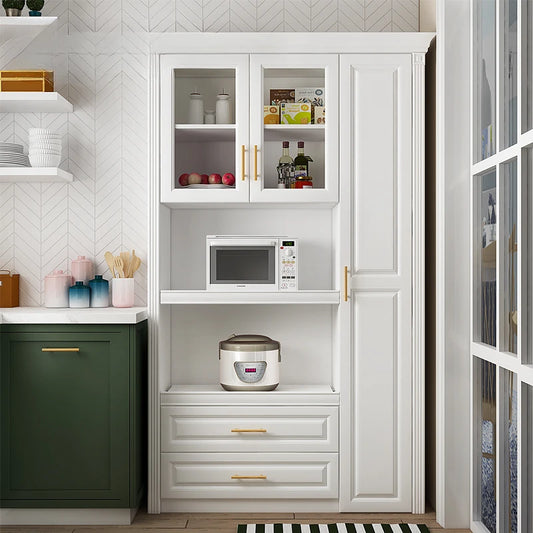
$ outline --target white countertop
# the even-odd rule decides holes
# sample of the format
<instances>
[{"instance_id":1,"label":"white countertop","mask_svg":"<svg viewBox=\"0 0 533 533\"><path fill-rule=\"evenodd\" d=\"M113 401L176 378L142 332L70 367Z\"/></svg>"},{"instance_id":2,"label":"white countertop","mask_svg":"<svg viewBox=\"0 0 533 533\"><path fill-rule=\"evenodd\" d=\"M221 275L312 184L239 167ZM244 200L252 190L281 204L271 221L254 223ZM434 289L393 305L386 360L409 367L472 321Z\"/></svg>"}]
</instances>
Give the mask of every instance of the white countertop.
<instances>
[{"instance_id":1,"label":"white countertop","mask_svg":"<svg viewBox=\"0 0 533 533\"><path fill-rule=\"evenodd\" d=\"M144 320L148 317L147 309L143 307L121 308L87 308L81 309L59 308L27 307L19 307L15 308L0 308L0 324L64 324L68 323L81 324L135 324Z\"/></svg>"}]
</instances>

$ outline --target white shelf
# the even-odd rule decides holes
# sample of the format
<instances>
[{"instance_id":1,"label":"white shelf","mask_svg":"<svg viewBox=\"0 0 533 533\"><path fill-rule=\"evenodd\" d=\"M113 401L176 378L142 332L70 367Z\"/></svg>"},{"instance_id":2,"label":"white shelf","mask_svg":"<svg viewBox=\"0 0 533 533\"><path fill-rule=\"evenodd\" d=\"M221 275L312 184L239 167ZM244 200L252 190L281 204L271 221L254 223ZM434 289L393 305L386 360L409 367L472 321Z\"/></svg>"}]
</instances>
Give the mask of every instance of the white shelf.
<instances>
[{"instance_id":1,"label":"white shelf","mask_svg":"<svg viewBox=\"0 0 533 533\"><path fill-rule=\"evenodd\" d=\"M226 141L230 142L235 140L236 125L232 124L175 124L176 134L176 140L184 142L201 142Z\"/></svg>"},{"instance_id":2,"label":"white shelf","mask_svg":"<svg viewBox=\"0 0 533 533\"><path fill-rule=\"evenodd\" d=\"M191 290L162 290L160 294L160 303L163 304L312 304L335 305L340 303L340 292L333 290L303 290L295 292L244 292L240 293L232 292L214 292L202 290L197 291Z\"/></svg>"},{"instance_id":3,"label":"white shelf","mask_svg":"<svg viewBox=\"0 0 533 533\"><path fill-rule=\"evenodd\" d=\"M16 308L3 308L0 313L0 323L7 324L66 324L70 323L83 324L134 324L145 320L148 316L147 309L143 307L121 308L95 308L81 309L59 308L27 307L20 307Z\"/></svg>"},{"instance_id":4,"label":"white shelf","mask_svg":"<svg viewBox=\"0 0 533 533\"><path fill-rule=\"evenodd\" d=\"M12 39L16 38L20 44L28 44L41 32L57 20L57 17L32 17L28 16L12 17L1 16L0 19L0 46Z\"/></svg>"},{"instance_id":5,"label":"white shelf","mask_svg":"<svg viewBox=\"0 0 533 533\"><path fill-rule=\"evenodd\" d=\"M0 112L25 113L29 112L34 113L38 112L53 113L73 112L73 105L57 92L0 92Z\"/></svg>"},{"instance_id":6,"label":"white shelf","mask_svg":"<svg viewBox=\"0 0 533 533\"><path fill-rule=\"evenodd\" d=\"M280 384L274 391L225 391L219 383L208 385L173 385L166 391L160 394L162 405L205 404L214 404L218 405L229 404L249 404L258 403L262 405L275 404L288 404L339 405L339 393L332 390L330 385L313 384L307 385Z\"/></svg>"},{"instance_id":7,"label":"white shelf","mask_svg":"<svg viewBox=\"0 0 533 533\"><path fill-rule=\"evenodd\" d=\"M0 167L0 183L20 183L24 182L29 183L35 183L44 182L49 183L56 182L69 183L73 181L73 175L59 168L51 167Z\"/></svg>"},{"instance_id":8,"label":"white shelf","mask_svg":"<svg viewBox=\"0 0 533 533\"><path fill-rule=\"evenodd\" d=\"M325 136L325 125L321 124L303 124L299 125L285 124L268 124L264 126L264 141L281 141L286 140L291 141L324 142Z\"/></svg>"}]
</instances>

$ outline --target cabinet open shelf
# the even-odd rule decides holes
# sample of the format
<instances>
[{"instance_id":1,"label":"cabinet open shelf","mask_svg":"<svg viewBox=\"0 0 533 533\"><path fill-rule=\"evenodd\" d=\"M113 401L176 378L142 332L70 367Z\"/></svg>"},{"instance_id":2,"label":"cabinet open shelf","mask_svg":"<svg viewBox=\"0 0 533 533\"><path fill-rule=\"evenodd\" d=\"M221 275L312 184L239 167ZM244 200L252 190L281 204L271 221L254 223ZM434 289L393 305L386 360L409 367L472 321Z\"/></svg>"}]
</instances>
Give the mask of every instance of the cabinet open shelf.
<instances>
[{"instance_id":1,"label":"cabinet open shelf","mask_svg":"<svg viewBox=\"0 0 533 533\"><path fill-rule=\"evenodd\" d=\"M176 140L184 142L205 142L228 141L235 141L235 124L175 124L176 134Z\"/></svg>"},{"instance_id":2,"label":"cabinet open shelf","mask_svg":"<svg viewBox=\"0 0 533 533\"><path fill-rule=\"evenodd\" d=\"M312 142L324 142L325 136L325 125L321 124L303 124L299 125L286 124L264 125L264 141L278 141L282 140Z\"/></svg>"},{"instance_id":3,"label":"cabinet open shelf","mask_svg":"<svg viewBox=\"0 0 533 533\"><path fill-rule=\"evenodd\" d=\"M202 290L161 290L160 299L160 304L309 304L336 305L340 303L340 292L333 290L302 290L295 292L245 292L241 293L229 292L214 292Z\"/></svg>"},{"instance_id":4,"label":"cabinet open shelf","mask_svg":"<svg viewBox=\"0 0 533 533\"><path fill-rule=\"evenodd\" d=\"M57 17L31 17L27 16L15 17L10 17L2 16L0 19L0 46L12 39L17 38L21 52L25 47L32 40L47 27L57 20Z\"/></svg>"},{"instance_id":5,"label":"cabinet open shelf","mask_svg":"<svg viewBox=\"0 0 533 533\"><path fill-rule=\"evenodd\" d=\"M0 183L33 183L44 182L48 183L57 182L69 183L73 181L73 175L59 168L53 167L0 167Z\"/></svg>"},{"instance_id":6,"label":"cabinet open shelf","mask_svg":"<svg viewBox=\"0 0 533 533\"><path fill-rule=\"evenodd\" d=\"M72 112L73 108L72 104L57 92L0 92L0 112L25 113L35 113L39 112L52 113Z\"/></svg>"}]
</instances>

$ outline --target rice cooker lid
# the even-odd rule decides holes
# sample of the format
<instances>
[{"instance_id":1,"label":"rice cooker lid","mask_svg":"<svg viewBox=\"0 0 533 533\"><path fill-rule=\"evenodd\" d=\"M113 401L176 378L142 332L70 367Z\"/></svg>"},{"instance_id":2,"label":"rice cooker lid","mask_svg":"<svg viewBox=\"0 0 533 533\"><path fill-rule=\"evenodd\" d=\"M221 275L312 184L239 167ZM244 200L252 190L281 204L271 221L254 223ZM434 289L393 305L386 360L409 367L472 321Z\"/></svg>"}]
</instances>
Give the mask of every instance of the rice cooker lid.
<instances>
[{"instance_id":1,"label":"rice cooker lid","mask_svg":"<svg viewBox=\"0 0 533 533\"><path fill-rule=\"evenodd\" d=\"M219 343L219 349L222 350L246 352L262 352L272 350L280 350L280 343L272 339L267 336L250 334L244 334L242 335L233 335Z\"/></svg>"}]
</instances>

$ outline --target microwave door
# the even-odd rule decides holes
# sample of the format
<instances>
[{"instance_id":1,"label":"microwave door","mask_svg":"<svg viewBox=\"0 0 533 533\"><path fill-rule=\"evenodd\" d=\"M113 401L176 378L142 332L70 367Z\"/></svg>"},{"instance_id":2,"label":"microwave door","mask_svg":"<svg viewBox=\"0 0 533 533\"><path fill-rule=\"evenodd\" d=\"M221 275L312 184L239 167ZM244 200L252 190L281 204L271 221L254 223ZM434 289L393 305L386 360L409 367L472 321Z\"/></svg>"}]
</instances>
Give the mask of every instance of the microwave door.
<instances>
[{"instance_id":1,"label":"microwave door","mask_svg":"<svg viewBox=\"0 0 533 533\"><path fill-rule=\"evenodd\" d=\"M244 246L215 246L210 246L210 284L212 288L217 288L221 290L239 289L258 290L270 290L277 289L276 268L276 246L270 245Z\"/></svg>"}]
</instances>

